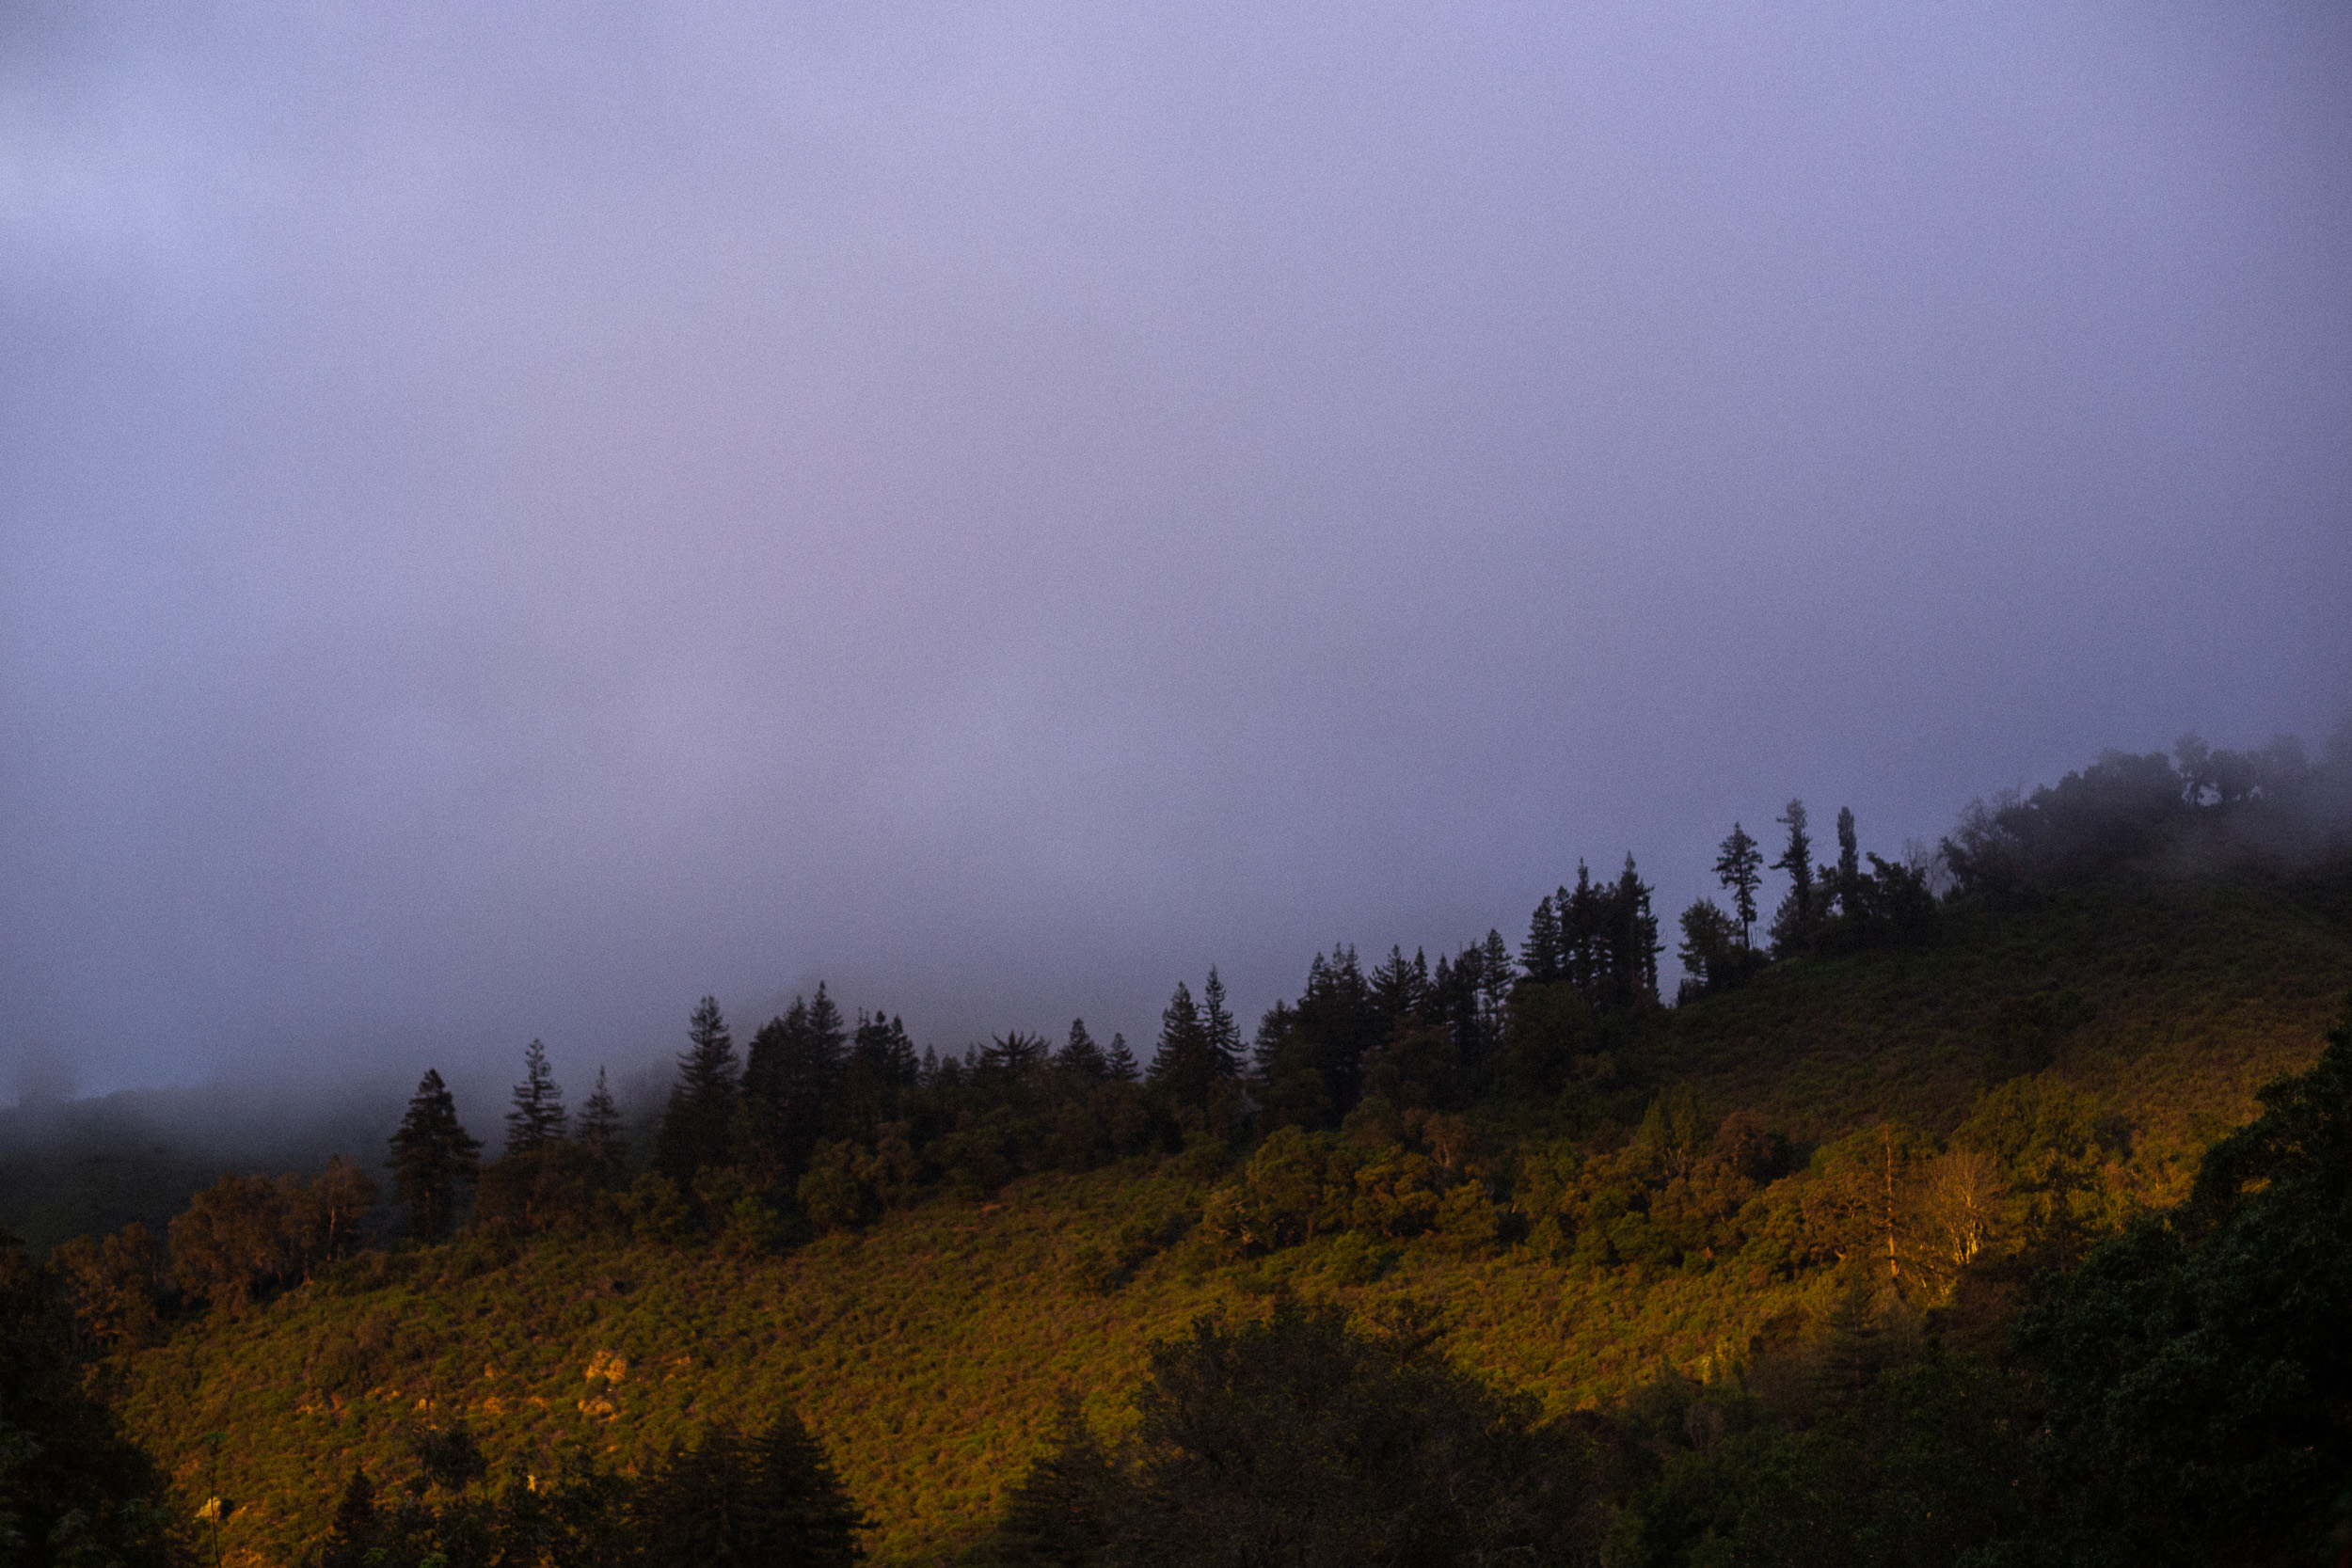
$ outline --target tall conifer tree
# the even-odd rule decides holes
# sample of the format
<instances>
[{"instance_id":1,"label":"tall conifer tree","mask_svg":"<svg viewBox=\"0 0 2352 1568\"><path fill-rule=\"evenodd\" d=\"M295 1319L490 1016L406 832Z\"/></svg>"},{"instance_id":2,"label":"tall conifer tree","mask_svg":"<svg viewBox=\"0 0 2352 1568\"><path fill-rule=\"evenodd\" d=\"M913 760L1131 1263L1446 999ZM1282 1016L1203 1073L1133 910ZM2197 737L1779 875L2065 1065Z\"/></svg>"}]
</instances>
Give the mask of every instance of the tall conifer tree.
<instances>
[{"instance_id":1,"label":"tall conifer tree","mask_svg":"<svg viewBox=\"0 0 2352 1568\"><path fill-rule=\"evenodd\" d=\"M608 1087L605 1069L599 1065L596 1087L584 1102L578 1120L578 1139L588 1156L596 1180L615 1186L628 1166L628 1146L622 1117Z\"/></svg>"},{"instance_id":2,"label":"tall conifer tree","mask_svg":"<svg viewBox=\"0 0 2352 1568\"><path fill-rule=\"evenodd\" d=\"M1757 842L1736 820L1731 833L1723 842L1715 868L1720 884L1734 895L1734 913L1740 922L1741 946L1752 946L1751 931L1757 915L1756 897L1761 882L1762 858Z\"/></svg>"},{"instance_id":3,"label":"tall conifer tree","mask_svg":"<svg viewBox=\"0 0 2352 1568\"><path fill-rule=\"evenodd\" d=\"M1836 831L1839 849L1836 888L1840 912L1850 920L1860 920L1864 914L1864 885L1855 817L1850 807L1841 806L1836 818Z\"/></svg>"},{"instance_id":4,"label":"tall conifer tree","mask_svg":"<svg viewBox=\"0 0 2352 1568\"><path fill-rule=\"evenodd\" d=\"M1507 943L1497 929L1490 928L1483 946L1483 962L1481 968L1481 1013L1486 1022L1490 1042L1499 1044L1502 1038L1504 1010L1517 977L1516 969Z\"/></svg>"},{"instance_id":5,"label":"tall conifer tree","mask_svg":"<svg viewBox=\"0 0 2352 1568\"><path fill-rule=\"evenodd\" d=\"M738 1063L731 1035L714 997L705 996L690 1017L690 1047L678 1057L678 1073L657 1135L655 1167L683 1187L691 1183L696 1170L733 1163L732 1133L739 1094Z\"/></svg>"},{"instance_id":6,"label":"tall conifer tree","mask_svg":"<svg viewBox=\"0 0 2352 1568\"><path fill-rule=\"evenodd\" d=\"M1418 949L1414 959L1405 959L1399 945L1392 945L1391 958L1375 969L1369 981L1370 993L1386 1024L1391 1026L1405 1019L1422 1013L1427 1004L1431 982L1424 952Z\"/></svg>"},{"instance_id":7,"label":"tall conifer tree","mask_svg":"<svg viewBox=\"0 0 2352 1568\"><path fill-rule=\"evenodd\" d=\"M412 1234L428 1241L445 1235L453 1220L463 1188L472 1185L479 1171L480 1144L460 1124L452 1095L436 1069L426 1070L400 1126L389 1140L395 1197L408 1209Z\"/></svg>"},{"instance_id":8,"label":"tall conifer tree","mask_svg":"<svg viewBox=\"0 0 2352 1568\"><path fill-rule=\"evenodd\" d=\"M796 996L787 1011L763 1027L754 1040L744 1084L755 1156L766 1179L791 1181L803 1174L816 1145L826 1133L830 1109L839 1090L845 1063L840 1012L821 981L811 1002Z\"/></svg>"},{"instance_id":9,"label":"tall conifer tree","mask_svg":"<svg viewBox=\"0 0 2352 1568\"><path fill-rule=\"evenodd\" d=\"M1108 1078L1108 1064L1102 1049L1093 1039L1081 1018L1073 1021L1066 1042L1057 1058L1057 1065L1085 1085L1095 1085Z\"/></svg>"},{"instance_id":10,"label":"tall conifer tree","mask_svg":"<svg viewBox=\"0 0 2352 1568\"><path fill-rule=\"evenodd\" d=\"M512 1107L505 1117L506 1132L504 1152L508 1157L529 1153L548 1142L560 1140L566 1134L568 1119L559 1085L553 1081L543 1043L535 1037L525 1050L526 1076L512 1090Z\"/></svg>"},{"instance_id":11,"label":"tall conifer tree","mask_svg":"<svg viewBox=\"0 0 2352 1568\"><path fill-rule=\"evenodd\" d=\"M1539 902L1531 918L1529 935L1521 948L1520 962L1530 983L1548 984L1560 978L1563 973L1562 935L1559 911L1549 895Z\"/></svg>"},{"instance_id":12,"label":"tall conifer tree","mask_svg":"<svg viewBox=\"0 0 2352 1568\"><path fill-rule=\"evenodd\" d=\"M1140 1075L1139 1066L1123 1038L1123 1033L1115 1031L1111 1044L1106 1053L1106 1063L1111 1081L1126 1084L1136 1083Z\"/></svg>"},{"instance_id":13,"label":"tall conifer tree","mask_svg":"<svg viewBox=\"0 0 2352 1568\"><path fill-rule=\"evenodd\" d=\"M1241 1060L1241 1044L1237 1023L1228 1006L1226 990L1214 964L1209 971L1203 995L1202 1023L1218 1076L1232 1077L1238 1073Z\"/></svg>"},{"instance_id":14,"label":"tall conifer tree","mask_svg":"<svg viewBox=\"0 0 2352 1568\"><path fill-rule=\"evenodd\" d=\"M1791 880L1790 890L1775 918L1773 935L1775 944L1789 951L1801 947L1811 938L1815 923L1813 859L1805 808L1802 799L1792 799L1777 821L1788 829L1788 839L1782 855L1772 863L1772 868L1788 872Z\"/></svg>"},{"instance_id":15,"label":"tall conifer tree","mask_svg":"<svg viewBox=\"0 0 2352 1568\"><path fill-rule=\"evenodd\" d=\"M1232 1076L1232 1071L1219 1057L1187 984L1180 981L1163 1016L1163 1027L1148 1079L1179 1106L1206 1107L1213 1085L1221 1078Z\"/></svg>"},{"instance_id":16,"label":"tall conifer tree","mask_svg":"<svg viewBox=\"0 0 2352 1568\"><path fill-rule=\"evenodd\" d=\"M841 1074L840 1107L850 1134L861 1139L870 1137L880 1123L899 1119L904 1095L920 1082L921 1063L900 1018L861 1014Z\"/></svg>"}]
</instances>

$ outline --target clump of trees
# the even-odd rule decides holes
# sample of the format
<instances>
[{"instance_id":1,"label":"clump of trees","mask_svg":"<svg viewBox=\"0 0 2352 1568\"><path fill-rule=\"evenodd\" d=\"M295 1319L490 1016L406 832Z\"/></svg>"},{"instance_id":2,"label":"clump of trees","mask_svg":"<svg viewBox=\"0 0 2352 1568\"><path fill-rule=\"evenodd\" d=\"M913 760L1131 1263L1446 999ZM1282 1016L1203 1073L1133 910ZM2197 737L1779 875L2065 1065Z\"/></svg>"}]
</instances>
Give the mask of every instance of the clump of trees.
<instances>
[{"instance_id":1,"label":"clump of trees","mask_svg":"<svg viewBox=\"0 0 2352 1568\"><path fill-rule=\"evenodd\" d=\"M814 1568L845 1568L865 1557L857 1536L868 1522L849 1497L828 1457L793 1411L786 1410L761 1431L748 1434L721 1424L674 1447L641 1475L615 1474L575 1452L551 1477L516 1473L499 1488L485 1486L489 1468L463 1423L414 1433L410 1446L419 1472L411 1491L388 1500L362 1469L355 1470L339 1501L330 1533L314 1557L315 1568L491 1568L505 1564L541 1563L565 1568L700 1568L704 1565L793 1563Z\"/></svg>"},{"instance_id":2,"label":"clump of trees","mask_svg":"<svg viewBox=\"0 0 2352 1568\"><path fill-rule=\"evenodd\" d=\"M989 1558L1003 1565L1294 1563L1307 1565L1590 1561L1607 1517L1601 1454L1575 1423L1542 1421L1533 1400L1497 1393L1441 1356L1432 1319L1407 1306L1381 1324L1354 1329L1340 1309L1282 1298L1264 1320L1228 1324L1199 1320L1185 1336L1154 1348L1126 1431L1107 1442L1089 1430L1074 1404L1066 1408L1057 1442L1012 1494Z\"/></svg>"},{"instance_id":3,"label":"clump of trees","mask_svg":"<svg viewBox=\"0 0 2352 1568\"><path fill-rule=\"evenodd\" d=\"M2187 1204L2173 1212L2143 1216L2094 1248L2019 1318L2016 1347L2040 1376L2048 1405L2037 1455L2052 1507L2037 1544L2015 1560L2095 1564L2323 1561L2342 1554L2352 1528L2352 1351L2343 1328L2352 1318L2352 1006L2314 1069L2262 1090L2263 1115L2207 1150Z\"/></svg>"},{"instance_id":4,"label":"clump of trees","mask_svg":"<svg viewBox=\"0 0 2352 1568\"><path fill-rule=\"evenodd\" d=\"M118 1563L126 1568L165 1568L178 1560L178 1524L161 1507L165 1479L148 1456L123 1434L118 1421L82 1375L81 1357L94 1324L76 1308L69 1268L35 1266L20 1239L0 1230L0 1561L40 1568L53 1564Z\"/></svg>"},{"instance_id":5,"label":"clump of trees","mask_svg":"<svg viewBox=\"0 0 2352 1568\"><path fill-rule=\"evenodd\" d=\"M2105 871L2128 863L2249 853L2280 856L2342 848L2352 827L2352 722L2332 736L2324 762L2314 766L2298 738L2285 735L2252 752L2217 751L2193 733L2180 736L2171 754L2105 752L2091 766L2025 795L2011 791L1973 801L1941 847L1941 855L1964 893L2008 894L2054 879Z\"/></svg>"}]
</instances>

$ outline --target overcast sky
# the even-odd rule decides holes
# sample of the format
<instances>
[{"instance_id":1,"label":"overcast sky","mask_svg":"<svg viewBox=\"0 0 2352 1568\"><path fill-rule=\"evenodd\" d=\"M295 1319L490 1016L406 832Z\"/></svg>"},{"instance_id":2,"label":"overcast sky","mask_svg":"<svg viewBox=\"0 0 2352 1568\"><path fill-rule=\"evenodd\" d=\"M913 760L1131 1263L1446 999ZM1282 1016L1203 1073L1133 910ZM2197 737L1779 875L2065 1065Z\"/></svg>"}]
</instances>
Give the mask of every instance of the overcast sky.
<instances>
[{"instance_id":1,"label":"overcast sky","mask_svg":"<svg viewBox=\"0 0 2352 1568\"><path fill-rule=\"evenodd\" d=\"M1671 928L1735 816L1761 831L1788 796L1856 809L1868 847L1941 833L1968 797L2201 729L2217 745L2331 729L2352 691L2352 29L2339 6L1009 6L14 4L0 27L0 1084L101 1089L247 1071L503 1074L540 1035L567 1084L674 1052L703 992L748 1026L818 978L943 1048L1013 1026L1149 1037L1171 985L1217 964L1250 1019L1333 941L1452 948L1498 925L1516 942L1547 888L1636 853Z\"/></svg>"}]
</instances>

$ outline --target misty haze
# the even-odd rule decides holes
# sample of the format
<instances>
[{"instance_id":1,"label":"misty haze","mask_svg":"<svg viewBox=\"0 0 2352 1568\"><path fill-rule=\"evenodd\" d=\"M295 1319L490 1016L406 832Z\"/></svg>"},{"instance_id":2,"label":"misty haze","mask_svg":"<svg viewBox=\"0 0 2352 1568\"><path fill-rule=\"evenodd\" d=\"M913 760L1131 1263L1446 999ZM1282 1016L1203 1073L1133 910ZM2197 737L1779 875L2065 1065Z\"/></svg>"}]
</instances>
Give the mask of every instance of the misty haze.
<instances>
[{"instance_id":1,"label":"misty haze","mask_svg":"<svg viewBox=\"0 0 2352 1568\"><path fill-rule=\"evenodd\" d=\"M2316 1562L2352 1539L2352 1514L2297 1465L2352 1461L2345 1368L2284 1336L2213 1354L2299 1368L2312 1405L2124 1409L2058 1365L2130 1255L2232 1323L2224 1240L2317 1291L2285 1234L2351 1084L2352 907L2352 20L2332 7L116 7L34 0L0 14L0 1284L24 1347L0 1395L0 1560L344 1562L823 1560L1051 1562L1367 1560L1782 1561L1779 1516L1959 1520L1903 1561L2163 1560ZM1234 1437L1315 1409L1328 1450L1422 1457L1284 1481L1328 1516L1215 1485ZM799 1536L692 1534L719 1494L796 1498ZM568 1544L520 1547L516 1502L564 1465ZM1906 1441L1944 1456L1975 1513L1879 1466ZM2191 1529L2174 1465L2250 1479ZM1234 1366L1327 1381L1200 1392ZM2091 1453L2102 1419L2146 1449Z\"/></svg>"}]
</instances>

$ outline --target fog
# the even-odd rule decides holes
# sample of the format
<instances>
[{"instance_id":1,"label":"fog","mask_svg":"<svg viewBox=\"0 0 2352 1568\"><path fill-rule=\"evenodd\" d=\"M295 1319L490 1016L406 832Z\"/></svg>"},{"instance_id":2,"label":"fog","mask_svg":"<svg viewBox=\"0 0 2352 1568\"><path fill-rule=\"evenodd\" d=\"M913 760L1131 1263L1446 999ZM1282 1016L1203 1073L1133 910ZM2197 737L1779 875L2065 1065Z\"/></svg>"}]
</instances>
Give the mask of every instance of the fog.
<instances>
[{"instance_id":1,"label":"fog","mask_svg":"<svg viewBox=\"0 0 2352 1568\"><path fill-rule=\"evenodd\" d=\"M37 1099L201 1081L502 1084L536 1035L571 1090L666 1059L706 991L746 1028L818 980L944 1049L1012 1026L1150 1038L1171 985L1218 965L1246 1018L1299 984L1317 947L1450 947L1524 920L1552 885L1635 854L1670 927L1735 817L1760 834L1788 798L1855 809L1867 847L1940 834L1968 798L2200 729L2218 746L2328 733L2351 697L2352 24L2337 8L1991 5L1956 11L1521 7L960 8L121 6L19 5L0 32L0 1093Z\"/></svg>"}]
</instances>

